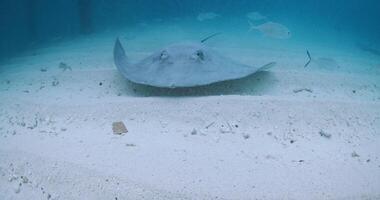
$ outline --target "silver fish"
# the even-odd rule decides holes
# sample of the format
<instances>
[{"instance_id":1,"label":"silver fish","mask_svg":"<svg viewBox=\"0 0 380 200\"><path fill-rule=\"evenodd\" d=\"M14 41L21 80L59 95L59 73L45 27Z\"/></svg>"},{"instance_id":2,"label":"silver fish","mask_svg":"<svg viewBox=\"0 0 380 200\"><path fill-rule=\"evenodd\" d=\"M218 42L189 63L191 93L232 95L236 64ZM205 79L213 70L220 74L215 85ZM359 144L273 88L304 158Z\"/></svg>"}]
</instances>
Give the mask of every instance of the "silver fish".
<instances>
[{"instance_id":1,"label":"silver fish","mask_svg":"<svg viewBox=\"0 0 380 200\"><path fill-rule=\"evenodd\" d=\"M202 22L203 21L208 20L212 20L216 18L221 17L221 15L211 12L206 12L208 13L201 13L197 16L197 20Z\"/></svg>"},{"instance_id":2,"label":"silver fish","mask_svg":"<svg viewBox=\"0 0 380 200\"><path fill-rule=\"evenodd\" d=\"M289 39L292 35L290 30L285 26L281 24L273 22L267 22L263 24L256 26L250 21L249 20L250 26L250 27L249 31L256 30L257 30L264 34L265 36L277 39Z\"/></svg>"},{"instance_id":3,"label":"silver fish","mask_svg":"<svg viewBox=\"0 0 380 200\"><path fill-rule=\"evenodd\" d=\"M258 12L250 12L251 13L247 13L246 17L247 16L250 20L257 21L265 20L267 17Z\"/></svg>"}]
</instances>

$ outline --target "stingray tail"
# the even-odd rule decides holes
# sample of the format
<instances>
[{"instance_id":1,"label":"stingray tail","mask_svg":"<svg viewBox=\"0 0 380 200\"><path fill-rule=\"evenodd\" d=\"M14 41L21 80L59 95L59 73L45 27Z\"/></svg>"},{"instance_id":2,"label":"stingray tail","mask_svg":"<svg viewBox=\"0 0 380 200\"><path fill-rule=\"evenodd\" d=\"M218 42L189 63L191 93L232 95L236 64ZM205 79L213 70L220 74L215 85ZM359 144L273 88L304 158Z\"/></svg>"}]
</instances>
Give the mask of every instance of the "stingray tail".
<instances>
[{"instance_id":1,"label":"stingray tail","mask_svg":"<svg viewBox=\"0 0 380 200\"><path fill-rule=\"evenodd\" d=\"M201 43L203 43L212 38L218 35L223 34L219 32L220 33L215 33L207 37L202 40L201 39Z\"/></svg>"},{"instance_id":2,"label":"stingray tail","mask_svg":"<svg viewBox=\"0 0 380 200\"><path fill-rule=\"evenodd\" d=\"M118 70L125 76L126 76L126 71L124 70L128 67L129 63L127 57L125 53L125 51L119 39L120 38L117 38L115 43L113 52L114 62Z\"/></svg>"},{"instance_id":3,"label":"stingray tail","mask_svg":"<svg viewBox=\"0 0 380 200\"><path fill-rule=\"evenodd\" d=\"M271 68L275 66L277 63L275 62L271 62L267 64L262 66L257 70L259 71L266 71Z\"/></svg>"}]
</instances>

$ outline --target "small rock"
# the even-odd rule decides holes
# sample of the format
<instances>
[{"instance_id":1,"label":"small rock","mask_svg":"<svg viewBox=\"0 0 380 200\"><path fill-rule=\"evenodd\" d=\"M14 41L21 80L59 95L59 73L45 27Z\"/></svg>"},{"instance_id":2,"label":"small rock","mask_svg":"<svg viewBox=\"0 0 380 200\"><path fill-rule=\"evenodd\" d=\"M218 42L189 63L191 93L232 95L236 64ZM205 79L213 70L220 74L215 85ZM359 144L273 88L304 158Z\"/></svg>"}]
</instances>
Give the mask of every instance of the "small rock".
<instances>
[{"instance_id":1,"label":"small rock","mask_svg":"<svg viewBox=\"0 0 380 200\"><path fill-rule=\"evenodd\" d=\"M120 135L124 133L127 133L128 131L126 127L123 122L114 122L112 125L112 129L114 134L116 134Z\"/></svg>"},{"instance_id":2,"label":"small rock","mask_svg":"<svg viewBox=\"0 0 380 200\"><path fill-rule=\"evenodd\" d=\"M320 130L319 132L320 136L330 139L332 135L323 131L324 130Z\"/></svg>"},{"instance_id":3,"label":"small rock","mask_svg":"<svg viewBox=\"0 0 380 200\"><path fill-rule=\"evenodd\" d=\"M24 176L21 176L22 182L25 184L29 182L28 178Z\"/></svg>"},{"instance_id":4,"label":"small rock","mask_svg":"<svg viewBox=\"0 0 380 200\"><path fill-rule=\"evenodd\" d=\"M243 137L245 139L249 139L250 137L250 135L248 134L244 134Z\"/></svg>"},{"instance_id":5,"label":"small rock","mask_svg":"<svg viewBox=\"0 0 380 200\"><path fill-rule=\"evenodd\" d=\"M191 133L191 135L197 135L197 130L195 129L193 129Z\"/></svg>"},{"instance_id":6,"label":"small rock","mask_svg":"<svg viewBox=\"0 0 380 200\"><path fill-rule=\"evenodd\" d=\"M101 82L99 82L99 86L102 86L104 84Z\"/></svg>"},{"instance_id":7,"label":"small rock","mask_svg":"<svg viewBox=\"0 0 380 200\"><path fill-rule=\"evenodd\" d=\"M47 68L41 68L40 71L43 72L47 72Z\"/></svg>"},{"instance_id":8,"label":"small rock","mask_svg":"<svg viewBox=\"0 0 380 200\"><path fill-rule=\"evenodd\" d=\"M128 147L135 147L136 145L132 143L129 143L125 145Z\"/></svg>"}]
</instances>

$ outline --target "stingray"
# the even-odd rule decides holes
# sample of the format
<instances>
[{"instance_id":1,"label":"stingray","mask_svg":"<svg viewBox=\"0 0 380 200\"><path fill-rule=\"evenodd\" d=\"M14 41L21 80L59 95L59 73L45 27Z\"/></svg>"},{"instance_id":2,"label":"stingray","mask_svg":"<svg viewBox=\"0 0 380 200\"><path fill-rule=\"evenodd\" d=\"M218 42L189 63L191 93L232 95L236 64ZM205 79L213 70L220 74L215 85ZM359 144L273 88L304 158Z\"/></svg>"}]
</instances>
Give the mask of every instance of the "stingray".
<instances>
[{"instance_id":1,"label":"stingray","mask_svg":"<svg viewBox=\"0 0 380 200\"><path fill-rule=\"evenodd\" d=\"M266 70L275 65L275 62L271 62L263 66L259 67L250 66L243 64L237 62L220 54L203 43L217 34L215 34L206 38L200 42L185 42L173 44L163 48L155 52L149 56L135 64L131 63L125 53L125 51L119 39L116 40L114 48L114 61L117 68L124 77L130 81L139 84L165 88L178 88L193 87L207 85L218 82L244 78L257 72Z\"/></svg>"}]
</instances>

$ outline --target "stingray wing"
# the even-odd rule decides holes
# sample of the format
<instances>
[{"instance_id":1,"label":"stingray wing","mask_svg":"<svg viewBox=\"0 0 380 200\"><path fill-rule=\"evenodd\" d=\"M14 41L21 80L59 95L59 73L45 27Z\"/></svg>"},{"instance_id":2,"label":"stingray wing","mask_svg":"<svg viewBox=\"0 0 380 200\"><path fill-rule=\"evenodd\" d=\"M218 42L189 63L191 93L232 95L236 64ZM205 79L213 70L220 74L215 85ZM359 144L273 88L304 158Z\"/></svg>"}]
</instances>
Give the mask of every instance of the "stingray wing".
<instances>
[{"instance_id":1,"label":"stingray wing","mask_svg":"<svg viewBox=\"0 0 380 200\"><path fill-rule=\"evenodd\" d=\"M155 54L134 65L129 64L123 48L119 40L117 40L114 49L114 61L119 71L129 80L136 83L158 87L166 88L189 87L193 87L211 84L217 82L218 82L243 78L261 70L265 70L275 65L275 63L270 63L259 68L237 63L211 50L208 52L211 57L211 61L197 64L190 62L180 62L173 64L164 64L154 61Z\"/></svg>"}]
</instances>

